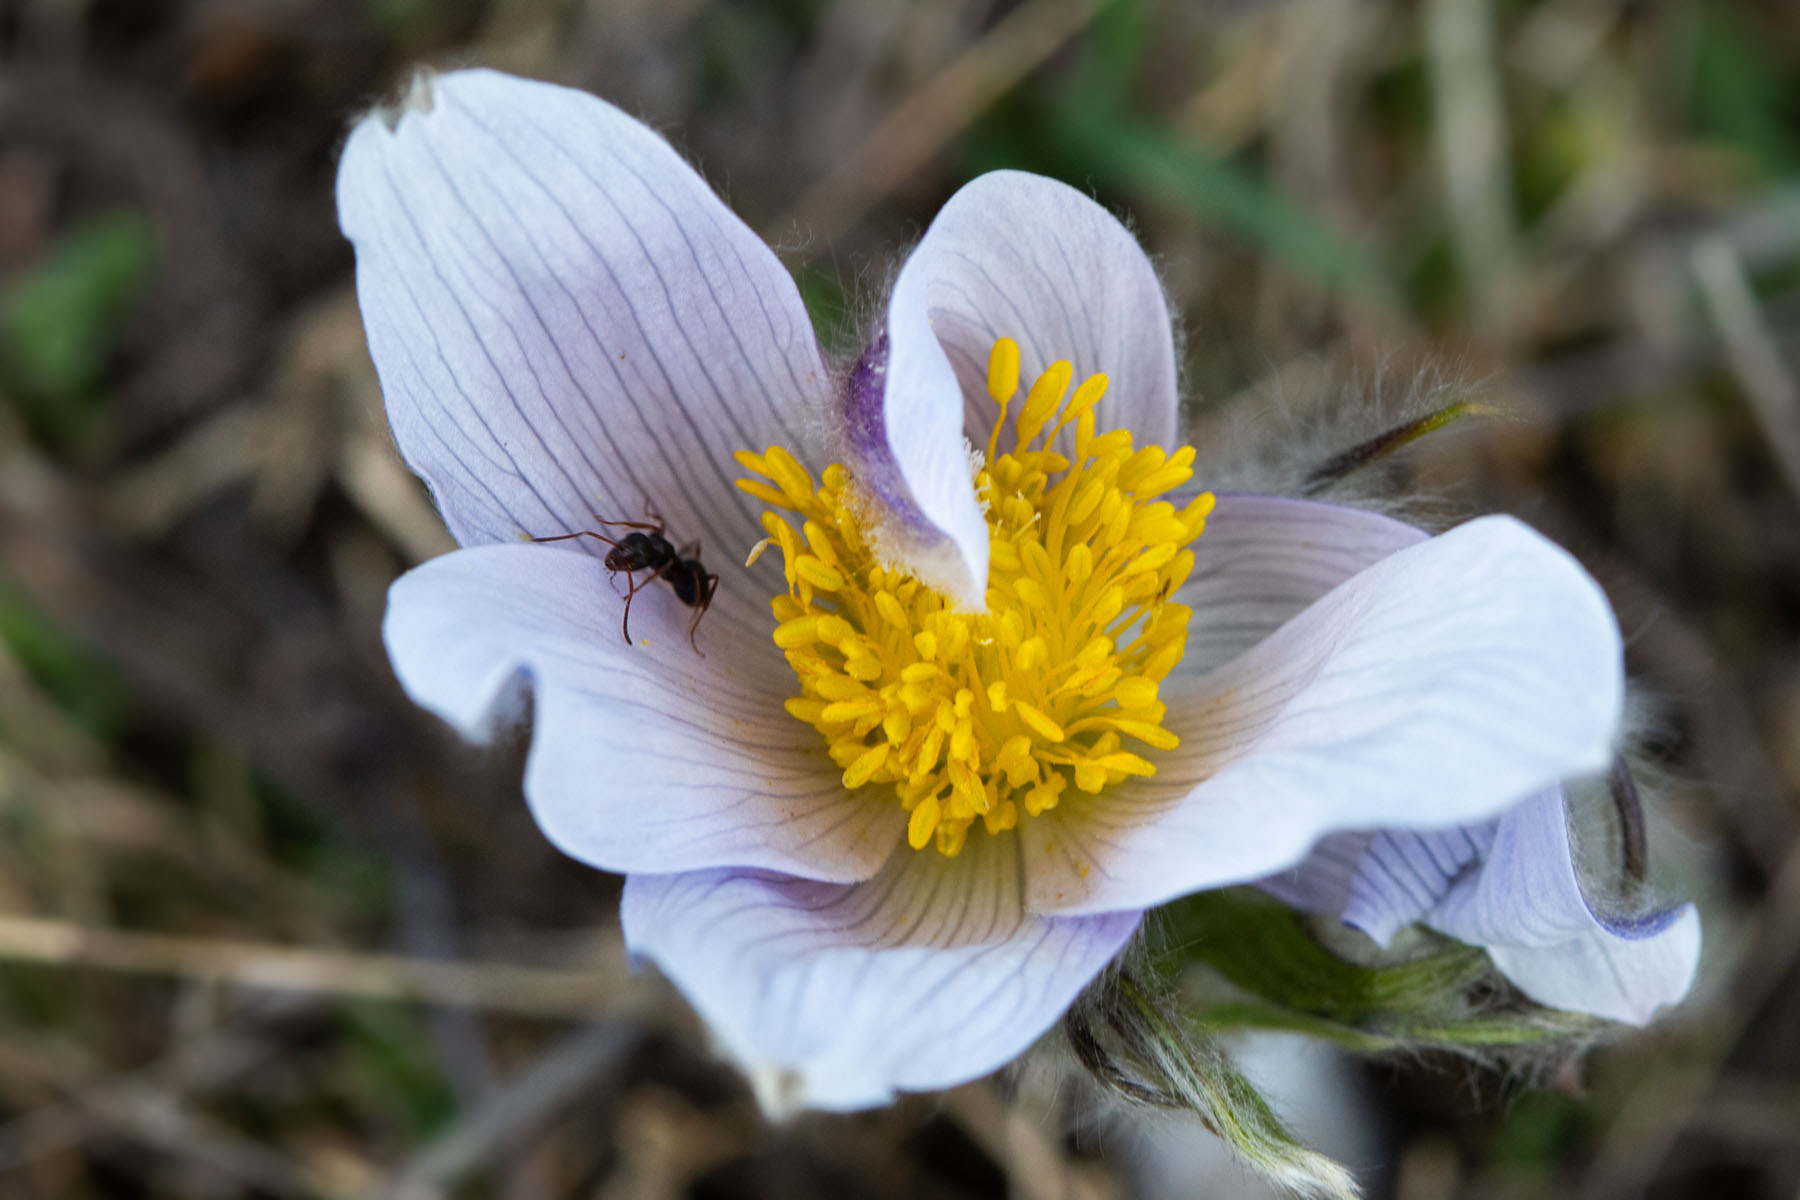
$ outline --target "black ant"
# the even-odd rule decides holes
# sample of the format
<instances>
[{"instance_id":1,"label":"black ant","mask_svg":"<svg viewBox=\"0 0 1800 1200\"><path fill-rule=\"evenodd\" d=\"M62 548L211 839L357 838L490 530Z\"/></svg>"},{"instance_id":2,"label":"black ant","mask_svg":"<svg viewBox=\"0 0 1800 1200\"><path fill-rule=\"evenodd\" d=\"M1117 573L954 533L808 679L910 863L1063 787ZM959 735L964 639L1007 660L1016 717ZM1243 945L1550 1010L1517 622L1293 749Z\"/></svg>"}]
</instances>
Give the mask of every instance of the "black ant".
<instances>
[{"instance_id":1,"label":"black ant","mask_svg":"<svg viewBox=\"0 0 1800 1200\"><path fill-rule=\"evenodd\" d=\"M628 574L628 589L622 621L622 635L629 646L629 610L638 587L635 571L650 570L646 584L660 578L667 580L679 601L695 610L689 629L690 645L699 653L695 636L698 623L711 604L719 582L719 575L707 571L699 559L700 545L697 541L677 549L666 537L663 520L652 512L653 523L599 520L598 524L634 530L617 540L587 529L569 534L530 538L535 542L552 542L587 537L602 541L610 547L603 561L609 572Z\"/></svg>"}]
</instances>

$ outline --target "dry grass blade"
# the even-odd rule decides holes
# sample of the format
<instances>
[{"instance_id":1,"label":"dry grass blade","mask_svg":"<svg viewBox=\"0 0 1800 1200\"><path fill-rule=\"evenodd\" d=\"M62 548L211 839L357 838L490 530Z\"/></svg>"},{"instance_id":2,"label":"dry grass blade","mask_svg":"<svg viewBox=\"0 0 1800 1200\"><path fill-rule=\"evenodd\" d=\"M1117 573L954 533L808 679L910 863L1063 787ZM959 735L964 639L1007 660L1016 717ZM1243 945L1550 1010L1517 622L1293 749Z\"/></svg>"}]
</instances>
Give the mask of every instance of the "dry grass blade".
<instances>
[{"instance_id":1,"label":"dry grass blade","mask_svg":"<svg viewBox=\"0 0 1800 1200\"><path fill-rule=\"evenodd\" d=\"M1738 253L1722 237L1708 237L1697 243L1692 252L1693 273L1727 350L1728 362L1792 494L1800 501L1800 391L1761 312Z\"/></svg>"},{"instance_id":2,"label":"dry grass blade","mask_svg":"<svg viewBox=\"0 0 1800 1200\"><path fill-rule=\"evenodd\" d=\"M392 1200L441 1200L465 1176L490 1161L509 1144L534 1130L586 1091L601 1088L605 1079L619 1071L642 1037L643 1027L633 1022L616 1019L578 1031L559 1042L482 1105L469 1112L416 1155L379 1194Z\"/></svg>"},{"instance_id":3,"label":"dry grass blade","mask_svg":"<svg viewBox=\"0 0 1800 1200\"><path fill-rule=\"evenodd\" d=\"M1492 28L1493 14L1487 0L1433 0L1425 6L1436 111L1435 131L1450 223L1462 266L1469 278L1469 293L1477 307L1476 319L1490 337L1502 340L1510 324L1508 305L1514 247L1507 197L1508 178L1503 113Z\"/></svg>"},{"instance_id":4,"label":"dry grass blade","mask_svg":"<svg viewBox=\"0 0 1800 1200\"><path fill-rule=\"evenodd\" d=\"M0 959L166 976L246 988L359 998L410 1000L526 1016L569 1019L646 1003L657 990L641 977L627 974L621 967L565 970L506 964L431 960L393 955L288 947L251 942L138 933L88 927L51 919L0 914Z\"/></svg>"}]
</instances>

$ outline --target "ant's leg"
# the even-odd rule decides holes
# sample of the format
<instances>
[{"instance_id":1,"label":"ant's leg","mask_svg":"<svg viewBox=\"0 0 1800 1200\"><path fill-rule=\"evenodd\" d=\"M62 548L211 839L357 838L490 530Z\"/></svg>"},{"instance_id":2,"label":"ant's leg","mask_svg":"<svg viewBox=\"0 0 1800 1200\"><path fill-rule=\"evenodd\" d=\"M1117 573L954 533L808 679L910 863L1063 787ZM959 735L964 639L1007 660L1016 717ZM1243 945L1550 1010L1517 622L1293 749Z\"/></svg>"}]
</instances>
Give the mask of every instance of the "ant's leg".
<instances>
[{"instance_id":1,"label":"ant's leg","mask_svg":"<svg viewBox=\"0 0 1800 1200\"><path fill-rule=\"evenodd\" d=\"M635 574L627 572L629 586L622 623L622 628L627 644L631 644L628 628L629 610L636 591L640 589ZM660 566L643 580L645 586L664 576L676 560L671 559Z\"/></svg>"},{"instance_id":2,"label":"ant's leg","mask_svg":"<svg viewBox=\"0 0 1800 1200\"><path fill-rule=\"evenodd\" d=\"M701 618L709 608L715 594L720 578L717 574L710 573L705 576L701 594L690 623L690 646L704 658L704 653L698 651L696 637L697 627Z\"/></svg>"},{"instance_id":3,"label":"ant's leg","mask_svg":"<svg viewBox=\"0 0 1800 1200\"><path fill-rule=\"evenodd\" d=\"M635 573L627 572L628 584L628 593L625 601L622 618L622 635L627 645L632 644L629 635L629 611L637 589Z\"/></svg>"},{"instance_id":4,"label":"ant's leg","mask_svg":"<svg viewBox=\"0 0 1800 1200\"><path fill-rule=\"evenodd\" d=\"M614 540L596 532L585 530L566 534L536 537L530 537L529 540L534 543L546 543L588 537L604 542L610 546L616 547L620 544Z\"/></svg>"}]
</instances>

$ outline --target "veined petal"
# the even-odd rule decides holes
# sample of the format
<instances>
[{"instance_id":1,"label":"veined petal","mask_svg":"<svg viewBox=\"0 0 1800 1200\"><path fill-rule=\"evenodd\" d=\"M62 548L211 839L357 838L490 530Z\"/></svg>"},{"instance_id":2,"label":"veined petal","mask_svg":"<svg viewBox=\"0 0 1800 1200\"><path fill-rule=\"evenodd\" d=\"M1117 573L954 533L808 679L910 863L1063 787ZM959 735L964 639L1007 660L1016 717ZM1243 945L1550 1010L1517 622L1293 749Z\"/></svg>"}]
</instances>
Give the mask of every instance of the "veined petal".
<instances>
[{"instance_id":1,"label":"veined petal","mask_svg":"<svg viewBox=\"0 0 1800 1200\"><path fill-rule=\"evenodd\" d=\"M1527 995L1541 1003L1639 1025L1646 1024L1659 1007L1679 1001L1686 993L1696 970L1701 941L1698 913L1691 904L1633 917L1603 915L1588 902L1576 872L1561 788L1536 793L1494 823L1480 869L1462 874L1426 918L1427 924L1457 939L1486 947L1498 968Z\"/></svg>"},{"instance_id":2,"label":"veined petal","mask_svg":"<svg viewBox=\"0 0 1800 1200\"><path fill-rule=\"evenodd\" d=\"M1130 428L1138 444L1174 447L1178 409L1172 324L1157 273L1131 231L1086 194L1052 179L1016 170L988 172L963 187L945 204L908 261L890 305L921 306L961 383L968 431L978 443L984 443L998 412L986 389L989 351L1000 336L1011 337L1020 345L1021 378L1032 381L1056 360L1070 360L1077 383L1096 372L1108 375L1109 387L1095 409L1097 429ZM896 343L895 355L913 351Z\"/></svg>"},{"instance_id":3,"label":"veined petal","mask_svg":"<svg viewBox=\"0 0 1800 1200\"><path fill-rule=\"evenodd\" d=\"M1169 720L1183 744L1159 758L1156 778L1130 782L1050 811L1025 836L1032 910L1069 914L1145 907L1195 889L1258 878L1299 860L1323 834L1344 829L1442 828L1492 817L1532 790L1609 764L1623 701L1622 649L1616 624L1599 588L1566 553L1512 518L1489 516L1390 555L1335 589L1248 653L1169 695Z\"/></svg>"},{"instance_id":4,"label":"veined petal","mask_svg":"<svg viewBox=\"0 0 1800 1200\"><path fill-rule=\"evenodd\" d=\"M613 580L598 559L555 547L517 544L460 550L417 567L393 584L384 629L389 654L407 694L470 737L482 737L521 683L533 693L535 726L524 787L534 815L548 837L570 856L612 871L676 871L728 865L765 868L841 882L871 877L903 838L904 814L894 805L847 792L823 748L804 740L782 705L786 687L739 638L702 638L709 655L703 659L687 644L688 611L662 585L640 591L632 609L634 645L621 641Z\"/></svg>"},{"instance_id":5,"label":"veined petal","mask_svg":"<svg viewBox=\"0 0 1800 1200\"><path fill-rule=\"evenodd\" d=\"M796 1105L843 1110L882 1104L897 1091L945 1088L985 1074L1013 1059L1054 1023L1077 994L1126 944L1140 919L1136 912L1079 918L1042 918L1024 913L1017 847L1011 838L972 838L959 858L901 852L874 880L838 887L752 872L718 871L628 878L621 909L629 948L654 960L681 989L778 1108Z\"/></svg>"},{"instance_id":6,"label":"veined petal","mask_svg":"<svg viewBox=\"0 0 1800 1200\"><path fill-rule=\"evenodd\" d=\"M465 546L595 528L595 519L645 520L649 508L666 518L672 542L700 539L720 558L739 558L760 535L756 501L735 489L734 449L778 443L802 447L829 407L829 383L797 288L775 257L658 135L587 93L484 71L465 71L421 81L397 114L375 114L356 127L343 154L337 188L340 222L356 249L358 295L395 437L408 463L428 482L452 534Z\"/></svg>"},{"instance_id":7,"label":"veined petal","mask_svg":"<svg viewBox=\"0 0 1800 1200\"><path fill-rule=\"evenodd\" d=\"M861 479L895 515L896 547L916 574L972 608L981 607L987 572L988 536L970 484L965 436L984 444L999 412L985 387L989 354L998 337L1012 337L1020 347L1022 378L1028 382L1059 358L1072 361L1077 381L1097 372L1109 375L1109 387L1095 409L1098 428L1130 427L1140 444L1173 445L1177 404L1171 322L1154 269L1130 232L1091 199L1056 181L1018 171L997 171L967 184L944 206L901 271L889 300L885 330L854 371L846 396L849 449Z\"/></svg>"},{"instance_id":8,"label":"veined petal","mask_svg":"<svg viewBox=\"0 0 1800 1200\"><path fill-rule=\"evenodd\" d=\"M1185 654L1177 671L1184 677L1201 675L1250 649L1337 585L1398 550L1426 539L1425 531L1378 513L1315 501L1242 494L1221 494L1207 520L1205 535L1194 543L1195 569L1174 598L1193 609Z\"/></svg>"},{"instance_id":9,"label":"veined petal","mask_svg":"<svg viewBox=\"0 0 1800 1200\"><path fill-rule=\"evenodd\" d=\"M1255 886L1288 905L1308 912L1341 915L1349 904L1352 886L1366 851L1376 835L1364 832L1338 832L1321 837L1305 857L1282 870L1257 881Z\"/></svg>"},{"instance_id":10,"label":"veined petal","mask_svg":"<svg viewBox=\"0 0 1800 1200\"><path fill-rule=\"evenodd\" d=\"M1496 829L1521 810L1517 807L1499 820L1441 830L1387 830L1372 836L1349 881L1347 898L1339 910L1345 923L1359 929L1385 948L1399 930L1432 914L1459 878L1476 870L1492 845Z\"/></svg>"}]
</instances>

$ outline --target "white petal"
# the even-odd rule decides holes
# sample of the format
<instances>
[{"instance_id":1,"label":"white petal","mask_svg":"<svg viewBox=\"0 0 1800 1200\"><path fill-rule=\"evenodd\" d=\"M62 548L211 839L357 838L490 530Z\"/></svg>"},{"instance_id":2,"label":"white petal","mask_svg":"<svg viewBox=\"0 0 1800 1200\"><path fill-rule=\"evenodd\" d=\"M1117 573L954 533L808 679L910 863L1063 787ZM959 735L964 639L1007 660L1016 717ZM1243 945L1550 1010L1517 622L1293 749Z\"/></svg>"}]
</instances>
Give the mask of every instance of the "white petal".
<instances>
[{"instance_id":1,"label":"white petal","mask_svg":"<svg viewBox=\"0 0 1800 1200\"><path fill-rule=\"evenodd\" d=\"M1533 796L1496 822L1480 869L1460 876L1425 923L1459 940L1486 947L1498 968L1527 995L1543 1004L1641 1025L1658 1009L1685 996L1697 966L1701 938L1698 915L1691 904L1634 918L1603 917L1590 906L1577 877L1561 789L1549 789Z\"/></svg>"},{"instance_id":2,"label":"white petal","mask_svg":"<svg viewBox=\"0 0 1800 1200\"><path fill-rule=\"evenodd\" d=\"M885 336L864 358L849 389L847 426L860 477L896 511L909 562L926 581L978 608L985 589L988 537L970 485L963 435L984 443L998 410L985 392L988 353L1001 335L1019 342L1024 386L1054 360L1072 361L1078 380L1100 371L1111 383L1095 414L1102 428L1130 427L1140 443L1172 445L1177 413L1171 321L1153 268L1130 232L1086 195L1053 180L1017 171L998 171L966 184L943 208L897 278L889 303Z\"/></svg>"},{"instance_id":3,"label":"white petal","mask_svg":"<svg viewBox=\"0 0 1800 1200\"><path fill-rule=\"evenodd\" d=\"M1082 918L1041 918L1023 913L1016 842L1007 837L974 836L958 859L903 848L879 877L862 884L834 887L757 873L720 871L668 876L633 875L627 881L621 915L629 947L659 963L753 1077L769 1085L776 1107L860 1108L887 1102L896 1091L944 1088L987 1074L1017 1056L1058 1019L1078 992L1122 949L1139 922L1137 912Z\"/></svg>"},{"instance_id":4,"label":"white petal","mask_svg":"<svg viewBox=\"0 0 1800 1200\"><path fill-rule=\"evenodd\" d=\"M1426 539L1426 532L1381 514L1314 501L1240 494L1220 494L1200 539L1194 543L1195 568L1174 599L1194 609L1180 672L1184 676L1204 673L1248 650L1339 584L1397 550Z\"/></svg>"},{"instance_id":5,"label":"white petal","mask_svg":"<svg viewBox=\"0 0 1800 1200\"><path fill-rule=\"evenodd\" d=\"M605 869L672 871L727 866L763 867L835 882L869 878L903 838L904 815L890 798L848 793L815 733L782 710L787 680L734 639L700 636L707 658L687 645L688 612L661 583L637 596L632 609L633 646L621 641L615 584L599 560L552 546L510 545L464 549L431 561L404 575L391 589L384 634L397 673L410 696L470 736L481 737L523 683L534 695L535 731L525 778L526 797L545 834L567 854Z\"/></svg>"},{"instance_id":6,"label":"white petal","mask_svg":"<svg viewBox=\"0 0 1800 1200\"><path fill-rule=\"evenodd\" d=\"M1490 956L1500 971L1529 997L1547 1006L1582 1012L1635 1025L1646 1025L1659 1008L1679 1002L1686 994L1696 973L1701 947L1701 931L1698 911L1690 904L1671 910L1669 924L1642 938L1621 938L1601 929L1550 947L1488 946Z\"/></svg>"},{"instance_id":7,"label":"white petal","mask_svg":"<svg viewBox=\"0 0 1800 1200\"><path fill-rule=\"evenodd\" d=\"M898 303L902 284L928 310L931 327L961 381L970 432L984 442L998 410L986 391L988 355L998 337L1012 337L1020 345L1022 384L1027 385L1055 360L1071 361L1077 382L1096 372L1108 375L1109 389L1095 410L1099 429L1130 428L1138 443L1173 447L1179 406L1171 320L1156 272L1131 231L1085 194L1057 181L1025 172L1004 170L987 173L961 188L941 210L907 264L895 297Z\"/></svg>"},{"instance_id":8,"label":"white petal","mask_svg":"<svg viewBox=\"0 0 1800 1200\"><path fill-rule=\"evenodd\" d=\"M1158 776L1092 797L1073 796L1024 831L1032 910L1066 913L1145 907L1195 889L1260 878L1298 861L1323 834L1344 829L1438 828L1490 818L1522 796L1562 778L1601 769L1610 762L1623 701L1622 652L1616 623L1599 588L1565 552L1511 518L1489 516L1389 556L1340 586L1238 660L1169 694L1169 723L1183 745L1157 757Z\"/></svg>"},{"instance_id":9,"label":"white petal","mask_svg":"<svg viewBox=\"0 0 1800 1200\"><path fill-rule=\"evenodd\" d=\"M337 194L341 224L356 248L359 299L397 442L408 462L429 483L450 530L464 546L595 527L595 518L641 520L651 507L668 520L670 540L702 539L719 559L739 558L759 536L758 502L734 488L733 450L782 442L799 451L830 406L828 380L798 291L778 260L658 135L590 94L486 71L466 71L425 81L398 115L372 115L354 129L342 157Z\"/></svg>"}]
</instances>

